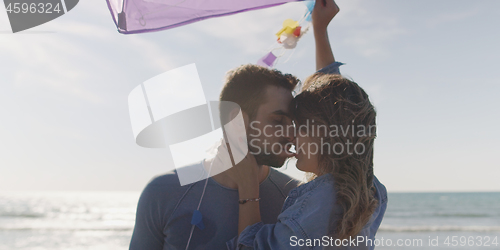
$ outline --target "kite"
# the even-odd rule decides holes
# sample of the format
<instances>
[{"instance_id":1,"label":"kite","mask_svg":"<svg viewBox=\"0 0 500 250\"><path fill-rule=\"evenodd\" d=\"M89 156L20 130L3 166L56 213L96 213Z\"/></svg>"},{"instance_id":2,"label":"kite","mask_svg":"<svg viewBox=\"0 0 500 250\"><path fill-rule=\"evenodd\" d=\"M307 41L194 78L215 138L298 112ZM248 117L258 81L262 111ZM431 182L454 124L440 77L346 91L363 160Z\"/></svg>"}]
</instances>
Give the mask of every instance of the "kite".
<instances>
[{"instance_id":1,"label":"kite","mask_svg":"<svg viewBox=\"0 0 500 250\"><path fill-rule=\"evenodd\" d=\"M270 7L290 2L304 1L302 0L107 0L108 7L119 32L125 34L142 33L169 29L210 18L234 14L242 12Z\"/></svg>"},{"instance_id":2,"label":"kite","mask_svg":"<svg viewBox=\"0 0 500 250\"><path fill-rule=\"evenodd\" d=\"M295 48L299 39L309 30L311 18L311 13L314 7L314 1L294 0L107 0L107 4L118 31L123 34L145 33L169 29L210 18L223 16L280 5L285 3L303 1L307 7L306 13L299 22L292 19L286 19L283 23L283 28L276 33L277 40L266 55L258 60L256 64L267 67L273 67L277 64L277 59L283 56L287 51ZM309 23L303 29L303 23Z\"/></svg>"}]
</instances>

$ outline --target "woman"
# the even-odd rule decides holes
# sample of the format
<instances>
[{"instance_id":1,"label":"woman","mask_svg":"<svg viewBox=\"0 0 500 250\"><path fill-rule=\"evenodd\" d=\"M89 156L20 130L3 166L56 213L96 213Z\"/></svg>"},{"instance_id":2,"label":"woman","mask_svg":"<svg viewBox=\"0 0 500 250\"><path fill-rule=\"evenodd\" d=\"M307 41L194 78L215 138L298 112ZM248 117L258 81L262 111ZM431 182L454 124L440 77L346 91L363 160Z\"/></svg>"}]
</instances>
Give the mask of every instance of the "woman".
<instances>
[{"instance_id":1,"label":"woman","mask_svg":"<svg viewBox=\"0 0 500 250\"><path fill-rule=\"evenodd\" d=\"M296 97L295 122L297 131L295 141L297 168L312 175L310 181L292 190L286 201L276 224L264 224L260 221L257 164L251 155L230 170L234 179L237 183L240 198L239 223L239 236L228 243L230 249L320 249L324 247L341 247L353 249L374 249L374 237L383 217L387 202L387 194L385 188L373 174L373 145L375 137L375 119L376 113L365 91L354 82L332 73L338 73L339 63L335 63L326 34L326 26L339 10L336 4L331 1L317 1L313 14L313 24L315 33L317 66L320 70L305 81L302 92Z\"/></svg>"}]
</instances>

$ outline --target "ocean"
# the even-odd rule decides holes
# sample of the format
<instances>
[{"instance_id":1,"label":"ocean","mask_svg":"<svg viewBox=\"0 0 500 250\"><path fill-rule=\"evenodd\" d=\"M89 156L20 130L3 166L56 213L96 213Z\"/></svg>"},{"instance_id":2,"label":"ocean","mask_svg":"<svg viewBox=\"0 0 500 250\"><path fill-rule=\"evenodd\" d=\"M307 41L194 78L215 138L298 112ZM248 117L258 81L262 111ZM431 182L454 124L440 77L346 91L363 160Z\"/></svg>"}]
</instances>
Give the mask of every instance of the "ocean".
<instances>
[{"instance_id":1,"label":"ocean","mask_svg":"<svg viewBox=\"0 0 500 250\"><path fill-rule=\"evenodd\" d=\"M376 249L467 249L500 249L500 193L496 192L492 193L389 193L388 200L388 207L384 219L378 232L376 238L381 240ZM398 246L398 241L403 245ZM383 247L380 243L386 243ZM390 242L392 246L387 246Z\"/></svg>"},{"instance_id":2,"label":"ocean","mask_svg":"<svg viewBox=\"0 0 500 250\"><path fill-rule=\"evenodd\" d=\"M108 250L127 249L134 224L136 207L140 192L0 192L0 250L60 250L81 250L85 249Z\"/></svg>"},{"instance_id":3,"label":"ocean","mask_svg":"<svg viewBox=\"0 0 500 250\"><path fill-rule=\"evenodd\" d=\"M135 213L139 192L68 192L0 192L0 250L54 250L65 249L78 250L83 249L110 250L127 249L134 225ZM390 193L387 211L374 243L378 249L500 249L500 193Z\"/></svg>"}]
</instances>

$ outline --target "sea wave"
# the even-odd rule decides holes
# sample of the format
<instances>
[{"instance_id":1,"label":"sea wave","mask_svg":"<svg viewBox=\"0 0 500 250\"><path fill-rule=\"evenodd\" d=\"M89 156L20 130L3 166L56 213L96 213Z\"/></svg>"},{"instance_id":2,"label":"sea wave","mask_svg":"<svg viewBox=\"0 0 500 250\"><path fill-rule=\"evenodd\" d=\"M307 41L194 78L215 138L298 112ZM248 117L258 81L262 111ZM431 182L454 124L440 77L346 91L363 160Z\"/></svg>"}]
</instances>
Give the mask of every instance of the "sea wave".
<instances>
[{"instance_id":1,"label":"sea wave","mask_svg":"<svg viewBox=\"0 0 500 250\"><path fill-rule=\"evenodd\" d=\"M132 231L134 227L80 227L82 228L74 227L4 227L0 226L0 231Z\"/></svg>"},{"instance_id":2,"label":"sea wave","mask_svg":"<svg viewBox=\"0 0 500 250\"><path fill-rule=\"evenodd\" d=\"M478 213L445 213L441 212L439 213L435 213L434 216L439 217L451 217L468 218L472 218L489 217L494 217L496 216L492 214Z\"/></svg>"},{"instance_id":3,"label":"sea wave","mask_svg":"<svg viewBox=\"0 0 500 250\"><path fill-rule=\"evenodd\" d=\"M391 232L447 232L451 231L476 232L500 232L500 226L442 226L394 226L386 225L380 227L378 231Z\"/></svg>"},{"instance_id":4,"label":"sea wave","mask_svg":"<svg viewBox=\"0 0 500 250\"><path fill-rule=\"evenodd\" d=\"M10 217L29 218L41 218L46 216L46 215L42 213L30 212L1 212L0 215L0 217Z\"/></svg>"}]
</instances>

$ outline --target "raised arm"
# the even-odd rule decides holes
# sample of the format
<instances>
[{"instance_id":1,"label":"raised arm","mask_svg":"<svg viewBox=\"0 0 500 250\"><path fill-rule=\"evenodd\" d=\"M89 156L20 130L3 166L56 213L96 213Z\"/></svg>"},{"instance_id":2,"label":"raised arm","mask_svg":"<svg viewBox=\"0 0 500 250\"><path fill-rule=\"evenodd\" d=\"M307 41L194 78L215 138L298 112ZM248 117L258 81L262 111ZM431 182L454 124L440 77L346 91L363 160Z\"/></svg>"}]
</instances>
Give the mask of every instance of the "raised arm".
<instances>
[{"instance_id":1,"label":"raised arm","mask_svg":"<svg viewBox=\"0 0 500 250\"><path fill-rule=\"evenodd\" d=\"M316 70L319 70L329 65L335 61L335 60L330 44L327 31L327 27L330 22L339 11L339 7L337 5L334 0L316 0L316 3L312 13L312 20L314 32L316 49Z\"/></svg>"}]
</instances>

